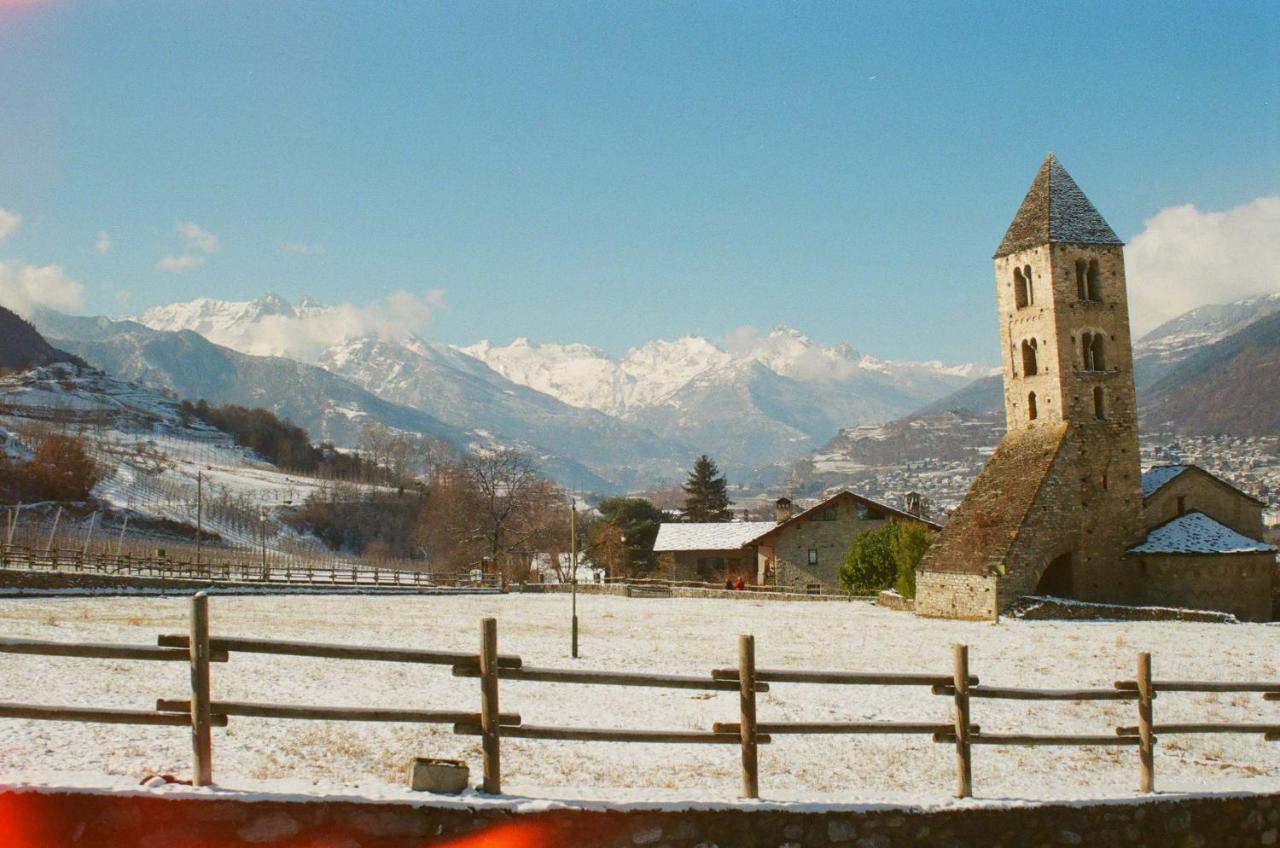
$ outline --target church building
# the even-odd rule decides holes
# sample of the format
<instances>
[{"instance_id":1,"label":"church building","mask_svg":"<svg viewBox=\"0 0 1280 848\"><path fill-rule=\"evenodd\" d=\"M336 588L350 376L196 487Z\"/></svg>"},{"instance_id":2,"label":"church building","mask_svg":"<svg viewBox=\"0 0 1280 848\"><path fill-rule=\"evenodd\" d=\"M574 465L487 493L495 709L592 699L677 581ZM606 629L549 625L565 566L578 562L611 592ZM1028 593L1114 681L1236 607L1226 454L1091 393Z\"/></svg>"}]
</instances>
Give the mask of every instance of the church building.
<instances>
[{"instance_id":1,"label":"church building","mask_svg":"<svg viewBox=\"0 0 1280 848\"><path fill-rule=\"evenodd\" d=\"M916 610L919 615L971 619L992 618L1020 596L1046 594L1103 603L1164 605L1222 610L1248 620L1270 620L1276 577L1275 548L1262 542L1261 503L1200 469L1141 473L1136 402L1122 242L1051 153L1042 165L994 256L1007 433L918 568ZM1181 493L1171 513L1165 487L1178 479Z\"/></svg>"}]
</instances>

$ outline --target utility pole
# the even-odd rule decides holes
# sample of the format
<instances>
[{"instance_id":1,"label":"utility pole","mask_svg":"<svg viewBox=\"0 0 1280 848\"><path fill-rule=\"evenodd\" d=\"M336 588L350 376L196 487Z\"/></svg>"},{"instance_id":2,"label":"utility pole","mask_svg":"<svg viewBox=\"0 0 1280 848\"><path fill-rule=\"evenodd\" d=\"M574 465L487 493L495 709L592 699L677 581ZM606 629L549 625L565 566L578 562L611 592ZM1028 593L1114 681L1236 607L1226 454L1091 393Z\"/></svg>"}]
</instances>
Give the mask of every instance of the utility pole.
<instances>
[{"instance_id":1,"label":"utility pole","mask_svg":"<svg viewBox=\"0 0 1280 848\"><path fill-rule=\"evenodd\" d=\"M202 471L198 471L197 475L196 530L196 536L195 543L196 547L195 556L195 563L198 570L201 564L202 511Z\"/></svg>"},{"instance_id":2,"label":"utility pole","mask_svg":"<svg viewBox=\"0 0 1280 848\"><path fill-rule=\"evenodd\" d=\"M572 609L571 640L571 654L574 659L578 658L578 618L576 612L576 592L578 573L577 541L576 532L576 499L571 498L571 587Z\"/></svg>"}]
</instances>

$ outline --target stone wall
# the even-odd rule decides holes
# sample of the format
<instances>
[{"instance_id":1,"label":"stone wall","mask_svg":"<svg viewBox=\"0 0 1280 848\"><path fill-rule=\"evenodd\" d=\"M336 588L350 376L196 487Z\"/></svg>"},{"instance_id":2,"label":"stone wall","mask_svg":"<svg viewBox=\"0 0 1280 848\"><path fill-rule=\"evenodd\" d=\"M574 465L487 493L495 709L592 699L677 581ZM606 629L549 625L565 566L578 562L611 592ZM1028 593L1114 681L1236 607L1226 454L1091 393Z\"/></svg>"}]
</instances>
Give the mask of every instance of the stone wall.
<instances>
[{"instance_id":1,"label":"stone wall","mask_svg":"<svg viewBox=\"0 0 1280 848\"><path fill-rule=\"evenodd\" d=\"M786 808L757 804L693 810L627 809L566 809L521 813L510 805L424 804L218 798L0 791L0 833L6 836L6 848L93 848L101 847L176 848L215 845L219 848L424 848L431 845L518 846L522 848L779 848L1014 848L1018 846L1168 846L1172 848L1276 845L1280 832L1280 794L1153 798L1094 804L1023 804L1007 807L972 802L928 810L912 808Z\"/></svg>"},{"instance_id":2,"label":"stone wall","mask_svg":"<svg viewBox=\"0 0 1280 848\"><path fill-rule=\"evenodd\" d=\"M1145 525L1149 529L1167 522L1178 516L1178 498L1182 496L1185 511L1197 510L1240 533L1254 539L1262 540L1264 532L1262 505L1198 469L1189 469L1160 488L1145 501Z\"/></svg>"},{"instance_id":3,"label":"stone wall","mask_svg":"<svg viewBox=\"0 0 1280 848\"><path fill-rule=\"evenodd\" d=\"M918 571L914 611L919 616L975 620L995 620L997 611L997 577L955 572L929 571Z\"/></svg>"},{"instance_id":4,"label":"stone wall","mask_svg":"<svg viewBox=\"0 0 1280 848\"><path fill-rule=\"evenodd\" d=\"M1138 603L1227 612L1244 621L1260 622L1273 620L1273 583L1276 573L1275 555L1269 552L1202 555L1174 554L1145 554L1136 562L1142 577L1138 585Z\"/></svg>"}]
</instances>

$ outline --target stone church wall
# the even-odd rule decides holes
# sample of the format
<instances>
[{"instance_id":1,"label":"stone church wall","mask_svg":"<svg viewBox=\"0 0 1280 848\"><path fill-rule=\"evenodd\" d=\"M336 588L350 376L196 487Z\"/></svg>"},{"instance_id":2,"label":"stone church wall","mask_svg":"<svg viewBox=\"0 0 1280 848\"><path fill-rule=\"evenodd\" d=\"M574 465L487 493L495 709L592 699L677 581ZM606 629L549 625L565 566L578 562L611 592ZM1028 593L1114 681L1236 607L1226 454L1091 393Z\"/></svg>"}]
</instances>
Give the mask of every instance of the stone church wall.
<instances>
[{"instance_id":1,"label":"stone church wall","mask_svg":"<svg viewBox=\"0 0 1280 848\"><path fill-rule=\"evenodd\" d=\"M1226 555L1146 554L1134 562L1140 577L1135 602L1142 604L1214 610L1230 613L1243 621L1263 622L1273 620L1273 585L1276 573L1275 555L1269 551Z\"/></svg>"}]
</instances>

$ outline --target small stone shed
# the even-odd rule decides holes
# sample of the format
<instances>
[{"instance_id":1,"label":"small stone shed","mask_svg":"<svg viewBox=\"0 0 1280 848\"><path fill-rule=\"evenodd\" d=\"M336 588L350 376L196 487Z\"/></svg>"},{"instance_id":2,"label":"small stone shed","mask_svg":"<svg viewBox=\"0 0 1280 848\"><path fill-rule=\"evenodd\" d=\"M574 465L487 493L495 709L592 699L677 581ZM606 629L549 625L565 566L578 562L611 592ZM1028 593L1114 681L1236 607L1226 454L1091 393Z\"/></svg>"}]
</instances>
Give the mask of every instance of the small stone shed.
<instances>
[{"instance_id":1,"label":"small stone shed","mask_svg":"<svg viewBox=\"0 0 1280 848\"><path fill-rule=\"evenodd\" d=\"M775 522L710 522L706 523L664 523L660 525L654 548L659 564L658 575L668 579L719 582L740 577L747 582L755 582L757 556L754 539L776 526Z\"/></svg>"}]
</instances>

